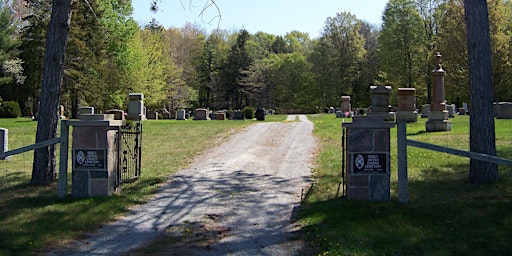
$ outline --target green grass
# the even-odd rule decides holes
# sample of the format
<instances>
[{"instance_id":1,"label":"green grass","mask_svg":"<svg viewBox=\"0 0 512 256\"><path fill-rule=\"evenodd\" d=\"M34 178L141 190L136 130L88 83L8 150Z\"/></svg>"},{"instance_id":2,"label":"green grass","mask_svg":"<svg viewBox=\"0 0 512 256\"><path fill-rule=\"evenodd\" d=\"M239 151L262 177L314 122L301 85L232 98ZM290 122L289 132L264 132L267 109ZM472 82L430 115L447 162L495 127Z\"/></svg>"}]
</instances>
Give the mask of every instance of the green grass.
<instances>
[{"instance_id":1,"label":"green grass","mask_svg":"<svg viewBox=\"0 0 512 256\"><path fill-rule=\"evenodd\" d=\"M152 120L143 122L142 171L141 178L135 182L124 185L122 193L115 196L80 199L69 197L62 199L57 198L56 183L43 187L33 187L29 185L31 175L33 151L13 156L11 161L0 161L0 255L35 255L53 248L58 248L88 232L93 231L122 214L132 205L144 202L169 176L185 166L199 153L221 142L240 129L256 121L200 121ZM16 148L34 143L37 123L25 118L16 119L0 119L0 127L8 129L10 150ZM267 116L266 121L283 121L287 116Z\"/></svg>"},{"instance_id":2,"label":"green grass","mask_svg":"<svg viewBox=\"0 0 512 256\"><path fill-rule=\"evenodd\" d=\"M397 199L398 195L396 156L396 128L391 129L392 164L391 171L391 202L375 203L350 200L336 195L341 173L341 120L328 115L312 115L308 118L315 123L315 133L318 138L320 149L317 166L313 172L317 182L311 190L298 220L302 224L304 236L317 251L318 255L512 255L512 176L510 167L500 167L500 179L497 185L472 185L467 182L468 178L469 159L417 148L408 147L409 194L409 204L400 204ZM408 138L466 150L469 148L469 116L458 116L452 119L452 132L425 133L425 119L407 125ZM497 151L500 157L512 159L512 122L508 120L496 120Z\"/></svg>"},{"instance_id":3,"label":"green grass","mask_svg":"<svg viewBox=\"0 0 512 256\"><path fill-rule=\"evenodd\" d=\"M309 115L314 124L319 147L314 175L316 180L304 203L297 220L303 227L303 236L320 255L512 255L512 170L501 166L499 184L478 186L468 184L468 159L408 146L410 204L397 203L396 146L396 128L391 130L392 163L391 202L375 203L347 200L338 193L341 169L341 119L337 119L332 115ZM30 182L33 152L14 156L11 161L0 161L0 251L0 255L38 255L49 249L61 247L123 214L132 205L144 202L168 176L187 165L192 158L204 150L223 141L239 129L256 121L186 121L152 120L143 123L143 166L141 178L135 182L125 185L121 194L108 197L80 199L73 198L57 199L56 184L44 187L33 187L26 185ZM452 132L425 133L425 119L407 126L408 138L468 150L468 116L452 118ZM9 149L34 143L36 123L27 119L0 119L0 127L9 128ZM499 156L512 160L512 120L496 120L496 143ZM286 115L267 116L266 121L284 121Z\"/></svg>"}]
</instances>

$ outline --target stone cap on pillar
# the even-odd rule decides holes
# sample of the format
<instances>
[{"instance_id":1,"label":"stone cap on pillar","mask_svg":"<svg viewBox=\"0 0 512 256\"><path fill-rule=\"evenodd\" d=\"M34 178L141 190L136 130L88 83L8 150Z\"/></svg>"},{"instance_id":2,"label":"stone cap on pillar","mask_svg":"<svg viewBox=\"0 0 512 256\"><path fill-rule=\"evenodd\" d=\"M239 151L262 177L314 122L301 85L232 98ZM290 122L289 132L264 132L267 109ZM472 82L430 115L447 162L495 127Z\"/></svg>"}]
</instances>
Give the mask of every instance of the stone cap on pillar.
<instances>
[{"instance_id":1,"label":"stone cap on pillar","mask_svg":"<svg viewBox=\"0 0 512 256\"><path fill-rule=\"evenodd\" d=\"M375 116L354 116L351 123L342 123L342 127L349 128L390 128L394 127L394 123L384 121L384 117L379 115Z\"/></svg>"},{"instance_id":2,"label":"stone cap on pillar","mask_svg":"<svg viewBox=\"0 0 512 256\"><path fill-rule=\"evenodd\" d=\"M70 125L75 126L112 126L114 127L119 126L123 126L126 124L126 120L115 120L115 115L113 114L92 114L86 115L88 114L84 115L80 115L79 119L70 121Z\"/></svg>"}]
</instances>

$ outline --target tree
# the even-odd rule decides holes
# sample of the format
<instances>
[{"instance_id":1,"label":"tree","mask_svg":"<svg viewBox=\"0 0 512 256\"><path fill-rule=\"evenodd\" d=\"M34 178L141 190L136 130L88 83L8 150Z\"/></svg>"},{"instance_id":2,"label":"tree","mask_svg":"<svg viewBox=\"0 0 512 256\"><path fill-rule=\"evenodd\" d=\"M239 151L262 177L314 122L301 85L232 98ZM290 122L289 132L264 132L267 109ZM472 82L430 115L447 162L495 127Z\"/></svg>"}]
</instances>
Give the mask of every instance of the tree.
<instances>
[{"instance_id":1,"label":"tree","mask_svg":"<svg viewBox=\"0 0 512 256\"><path fill-rule=\"evenodd\" d=\"M469 102L469 71L468 66L466 26L464 19L464 13L463 0L449 0L446 4L445 13L441 22L441 27L439 32L436 36L436 48L443 56L443 66L450 71L445 79L445 93L447 101L455 102L457 106L461 106L461 102Z\"/></svg>"},{"instance_id":2,"label":"tree","mask_svg":"<svg viewBox=\"0 0 512 256\"><path fill-rule=\"evenodd\" d=\"M470 111L470 151L496 156L495 135L495 129L493 113L493 93L492 58L490 32L488 9L486 1L480 0L464 0L464 6L467 35L467 45L469 69L470 95L471 100ZM497 182L498 178L497 164L471 159L470 163L469 180L472 183L480 184Z\"/></svg>"},{"instance_id":3,"label":"tree","mask_svg":"<svg viewBox=\"0 0 512 256\"><path fill-rule=\"evenodd\" d=\"M422 63L426 55L424 26L421 17L412 0L390 0L386 6L383 16L383 23L381 32L379 36L379 60L382 70L385 74L386 82L396 87L413 87L417 88L424 84L424 71ZM422 98L422 95L417 96Z\"/></svg>"},{"instance_id":4,"label":"tree","mask_svg":"<svg viewBox=\"0 0 512 256\"><path fill-rule=\"evenodd\" d=\"M63 78L64 68L65 50L69 32L71 16L71 6L72 0L52 0L52 11L46 43L44 62L44 67L42 83L40 95L39 120L36 133L36 143L48 140L54 138L57 134L58 118L56 110L60 102L61 96L61 86ZM41 148L34 150L34 157L31 184L36 185L45 185L55 180L56 166L56 156L55 145ZM217 6L213 0L209 0L204 7ZM155 7L156 7L156 1L152 1Z\"/></svg>"},{"instance_id":5,"label":"tree","mask_svg":"<svg viewBox=\"0 0 512 256\"><path fill-rule=\"evenodd\" d=\"M63 78L65 49L70 26L71 12L71 4L72 0L53 0L52 5L52 12L46 44L46 50L44 60L44 65L43 78L40 96L39 116L36 134L36 143L45 141L49 139L55 138L57 133L58 119L57 109L59 105L61 96L61 86ZM56 154L55 145L41 148L34 150L34 158L31 183L33 185L45 185L55 180L56 176Z\"/></svg>"},{"instance_id":6,"label":"tree","mask_svg":"<svg viewBox=\"0 0 512 256\"><path fill-rule=\"evenodd\" d=\"M226 95L224 96L229 108L239 109L245 107L243 102L247 95L245 95L242 85L240 82L245 74L243 71L247 71L252 62L246 49L246 44L250 37L249 31L242 29L238 34L235 44L231 48L223 73L223 81Z\"/></svg>"},{"instance_id":7,"label":"tree","mask_svg":"<svg viewBox=\"0 0 512 256\"><path fill-rule=\"evenodd\" d=\"M339 13L334 17L329 17L326 21L321 37L316 43L310 56L310 59L313 63L313 72L316 77L316 86L319 87L315 91L317 97L324 100L318 104L324 107L337 106L341 103L341 97L344 95L349 95L353 93L353 86L359 79L361 75L359 68L365 57L366 53L365 48L365 39L360 33L362 22L353 15L347 12Z\"/></svg>"}]
</instances>

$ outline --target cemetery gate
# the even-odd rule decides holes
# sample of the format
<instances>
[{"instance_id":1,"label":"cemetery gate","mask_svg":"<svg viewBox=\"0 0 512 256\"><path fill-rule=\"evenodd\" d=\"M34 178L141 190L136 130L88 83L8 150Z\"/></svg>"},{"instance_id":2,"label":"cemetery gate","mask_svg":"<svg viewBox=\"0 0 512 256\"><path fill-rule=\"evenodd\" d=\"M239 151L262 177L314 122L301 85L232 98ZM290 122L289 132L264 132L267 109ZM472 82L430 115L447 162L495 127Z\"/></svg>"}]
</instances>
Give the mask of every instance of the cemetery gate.
<instances>
[{"instance_id":1,"label":"cemetery gate","mask_svg":"<svg viewBox=\"0 0 512 256\"><path fill-rule=\"evenodd\" d=\"M118 158L118 166L117 185L131 181L138 178L141 172L142 129L142 122L134 122L130 124L122 127L121 126L116 136L117 152L119 153Z\"/></svg>"}]
</instances>

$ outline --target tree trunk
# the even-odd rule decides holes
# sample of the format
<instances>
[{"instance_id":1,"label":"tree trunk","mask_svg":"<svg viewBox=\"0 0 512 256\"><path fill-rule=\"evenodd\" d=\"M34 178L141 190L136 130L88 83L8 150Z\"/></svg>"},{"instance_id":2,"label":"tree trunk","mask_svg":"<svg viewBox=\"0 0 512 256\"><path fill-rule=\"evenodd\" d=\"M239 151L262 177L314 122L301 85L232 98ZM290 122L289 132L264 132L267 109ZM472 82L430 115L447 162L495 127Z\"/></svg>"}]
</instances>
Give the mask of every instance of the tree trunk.
<instances>
[{"instance_id":1,"label":"tree trunk","mask_svg":"<svg viewBox=\"0 0 512 256\"><path fill-rule=\"evenodd\" d=\"M492 62L492 57L490 39L490 33L487 4L485 0L464 0L468 47L469 76L470 88L470 151L496 156L495 135L495 127L493 113L493 97ZM498 170L496 164L471 159L470 163L469 182L477 184L495 183L498 179Z\"/></svg>"},{"instance_id":2,"label":"tree trunk","mask_svg":"<svg viewBox=\"0 0 512 256\"><path fill-rule=\"evenodd\" d=\"M38 121L36 136L36 142L42 142L56 137L58 122L58 114L57 110L59 105L61 94L61 85L63 77L64 66L65 49L70 26L71 10L71 6L72 0L53 0L52 5L52 14L48 32L44 62L43 80L40 95L40 101ZM56 156L55 145L47 147L39 148L34 151L34 158L31 183L33 185L45 185L50 183L56 179Z\"/></svg>"}]
</instances>

